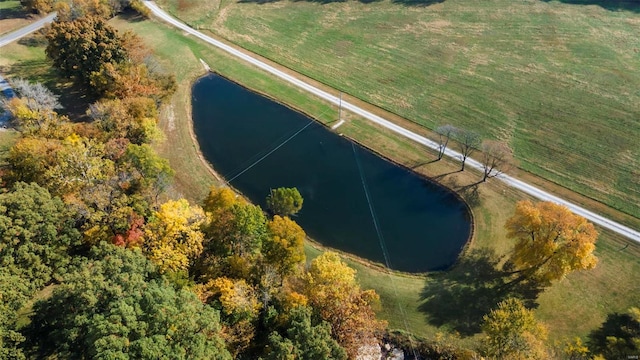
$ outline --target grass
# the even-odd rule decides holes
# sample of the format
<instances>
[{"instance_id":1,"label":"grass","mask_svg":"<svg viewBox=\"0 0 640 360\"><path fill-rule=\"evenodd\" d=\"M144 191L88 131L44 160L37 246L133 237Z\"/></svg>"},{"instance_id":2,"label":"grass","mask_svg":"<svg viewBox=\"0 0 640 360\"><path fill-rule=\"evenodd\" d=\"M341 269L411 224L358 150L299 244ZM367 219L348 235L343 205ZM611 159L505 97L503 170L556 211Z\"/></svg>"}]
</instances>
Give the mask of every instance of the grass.
<instances>
[{"instance_id":1,"label":"grass","mask_svg":"<svg viewBox=\"0 0 640 360\"><path fill-rule=\"evenodd\" d=\"M153 21L130 21L120 18L111 22L121 30L130 29L142 36L168 70L175 71L180 86L171 103L163 109L161 124L168 138L156 147L169 159L177 174L170 196L184 196L193 201L199 201L216 179L198 156L197 146L193 143L190 119L190 87L193 81L204 72L198 59L202 58L215 70L250 88L269 94L277 100L304 111L328 123L337 118L336 109L244 64L236 62L225 55L179 32ZM626 241L604 231L598 244L599 267L592 271L574 274L540 295L536 314L550 327L552 340L576 336L584 336L605 319L608 313L625 310L631 306L640 304L640 295L637 291L640 271L637 259L640 254L639 246L631 245L624 249ZM420 276L393 273L348 257L349 264L357 269L359 280L364 288L374 288L381 296L382 309L379 316L388 320L391 328L407 330L421 336L435 337L437 333L451 331L458 327L460 319L436 317L425 294L448 294L452 292L444 284L465 290L466 297L458 298L470 304L478 300L472 296L478 293L466 274L476 274L473 267L463 261L451 271ZM477 181L479 174L471 172L457 173L458 165L448 160L427 164L435 155L420 147L350 115L347 122L339 130L381 153L426 175L437 178L444 184L458 191L469 200L476 199L472 192L464 191L465 186ZM476 225L475 237L463 259L474 259L471 255L473 251L488 249L498 254L505 254L511 245L504 238L503 222L512 212L516 201L525 197L521 194L496 182L490 182L478 187L478 201L472 202ZM16 76L15 71L22 71L21 63L37 60L41 53L13 43L10 51L0 53L0 64L3 72L9 76ZM465 336L456 341L465 346L474 346L479 335ZM320 250L309 242L305 248L309 257L317 256ZM13 62L6 57L18 52L24 57ZM47 77L44 61L39 69L31 70Z\"/></svg>"},{"instance_id":2,"label":"grass","mask_svg":"<svg viewBox=\"0 0 640 360\"><path fill-rule=\"evenodd\" d=\"M0 35L8 33L27 25L30 21L29 16L21 5L19 0L5 0L0 2Z\"/></svg>"},{"instance_id":3,"label":"grass","mask_svg":"<svg viewBox=\"0 0 640 360\"><path fill-rule=\"evenodd\" d=\"M428 129L447 123L478 131L486 138L494 138L506 142L514 149L520 168L638 218L640 212L640 150L636 140L640 137L640 93L637 89L640 79L640 37L640 5L631 1L577 1L503 0L475 1L456 0L304 1L239 1L159 0L162 6L192 26L210 31L232 42L339 90L398 114Z\"/></svg>"}]
</instances>

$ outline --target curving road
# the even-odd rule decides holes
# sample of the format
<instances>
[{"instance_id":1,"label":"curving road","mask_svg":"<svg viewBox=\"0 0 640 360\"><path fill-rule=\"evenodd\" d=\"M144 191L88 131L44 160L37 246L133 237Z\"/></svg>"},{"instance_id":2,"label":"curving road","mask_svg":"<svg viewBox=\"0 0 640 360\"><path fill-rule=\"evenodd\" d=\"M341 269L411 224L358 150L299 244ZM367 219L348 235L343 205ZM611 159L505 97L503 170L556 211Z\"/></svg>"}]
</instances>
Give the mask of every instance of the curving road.
<instances>
[{"instance_id":1,"label":"curving road","mask_svg":"<svg viewBox=\"0 0 640 360\"><path fill-rule=\"evenodd\" d=\"M46 24L53 22L57 14L54 12L39 20L20 29L10 33L0 38L0 48L27 35L41 28Z\"/></svg>"},{"instance_id":2,"label":"curving road","mask_svg":"<svg viewBox=\"0 0 640 360\"><path fill-rule=\"evenodd\" d=\"M199 32L170 16L151 1L144 1L145 5L152 11L154 15L166 22L259 68L272 74L333 104L338 105L340 101L338 97L317 88L234 48ZM586 218L590 221L636 242L640 243L640 232L599 215L510 176L504 174L497 177L502 181L510 186L530 195L544 201L550 201L567 206L573 212ZM342 107L362 117L427 147L438 150L438 143L408 130L348 102L342 101ZM482 164L472 159L467 159L467 165L478 170L482 170ZM461 154L448 148L444 154L452 158L461 158Z\"/></svg>"}]
</instances>

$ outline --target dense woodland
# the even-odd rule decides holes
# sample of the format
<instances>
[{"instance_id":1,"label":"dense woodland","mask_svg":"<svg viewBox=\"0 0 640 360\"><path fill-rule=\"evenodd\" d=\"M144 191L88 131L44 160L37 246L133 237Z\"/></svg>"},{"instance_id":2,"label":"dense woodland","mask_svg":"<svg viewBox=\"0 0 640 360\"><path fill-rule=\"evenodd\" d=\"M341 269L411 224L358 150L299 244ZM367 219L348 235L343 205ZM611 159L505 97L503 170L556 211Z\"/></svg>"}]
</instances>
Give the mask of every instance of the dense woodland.
<instances>
[{"instance_id":1,"label":"dense woodland","mask_svg":"<svg viewBox=\"0 0 640 360\"><path fill-rule=\"evenodd\" d=\"M42 85L12 78L17 97L4 102L21 136L10 151L3 171L0 204L0 358L203 359L354 359L362 346L386 339L418 355L435 358L477 358L481 355L501 359L559 358L590 359L597 355L610 358L640 350L640 311L631 308L628 314L615 314L586 345L580 339L556 346L547 343L545 326L537 322L517 288L544 289L574 270L591 269L598 263L593 253L597 236L594 226L560 206L548 203L521 202L506 226L515 246L511 256L500 266L503 276L495 289L509 295L484 317L482 328L485 336L479 349L464 349L403 334L387 333L385 322L375 318L380 299L374 291L360 289L353 271L335 253L327 252L308 262L302 249L306 234L289 216L300 210L304 203L296 189L277 189L266 195L269 209L264 210L244 200L228 188L213 187L199 205L183 199L169 199L165 192L174 175L169 163L154 152L152 144L164 136L157 126L160 106L176 90L174 76L162 68L134 33L118 33L105 20L129 6L144 13L141 3L73 0L68 2L27 1L24 5L36 11L58 10L58 19L45 31L47 55L56 71L98 100L89 107L87 121L74 121L59 113L57 97Z\"/></svg>"}]
</instances>

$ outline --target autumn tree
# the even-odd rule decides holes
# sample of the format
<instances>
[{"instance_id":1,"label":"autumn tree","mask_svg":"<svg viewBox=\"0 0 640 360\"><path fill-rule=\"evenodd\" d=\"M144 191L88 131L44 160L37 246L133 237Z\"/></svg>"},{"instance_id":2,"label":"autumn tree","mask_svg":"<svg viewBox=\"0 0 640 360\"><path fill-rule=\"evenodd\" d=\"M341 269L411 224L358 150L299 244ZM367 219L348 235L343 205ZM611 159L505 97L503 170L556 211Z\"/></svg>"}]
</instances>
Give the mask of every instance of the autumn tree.
<instances>
[{"instance_id":1,"label":"autumn tree","mask_svg":"<svg viewBox=\"0 0 640 360\"><path fill-rule=\"evenodd\" d=\"M69 21L57 21L52 24L46 34L48 45L45 51L48 58L52 60L53 64L63 75L74 79L80 84L90 87L91 74L100 71L107 63L117 64L127 59L127 54L122 42L118 36L117 31L100 18L89 16Z\"/></svg>"},{"instance_id":2,"label":"autumn tree","mask_svg":"<svg viewBox=\"0 0 640 360\"><path fill-rule=\"evenodd\" d=\"M150 143L161 138L161 132L157 126L158 112L156 103L152 98L138 97L131 97L126 99L102 100L91 105L89 109L88 114L94 121L99 129L103 131L103 137L107 139L127 138L132 144L139 144Z\"/></svg>"},{"instance_id":3,"label":"autumn tree","mask_svg":"<svg viewBox=\"0 0 640 360\"><path fill-rule=\"evenodd\" d=\"M282 216L289 216L295 214L302 209L303 199L297 188L278 188L276 189L272 189L266 199L267 208L274 214Z\"/></svg>"},{"instance_id":4,"label":"autumn tree","mask_svg":"<svg viewBox=\"0 0 640 360\"><path fill-rule=\"evenodd\" d=\"M593 225L584 218L574 214L565 206L549 202L541 202L534 204L529 201L520 201L516 206L515 214L506 223L507 237L516 241L513 251L508 262L516 269L511 273L519 275L515 281L526 280L534 281L543 286L548 286L552 281L561 279L571 271L594 268L598 260L593 253L598 234Z\"/></svg>"},{"instance_id":5,"label":"autumn tree","mask_svg":"<svg viewBox=\"0 0 640 360\"><path fill-rule=\"evenodd\" d=\"M155 267L139 251L123 249L104 243L93 248L89 259L79 263L76 269L67 275L63 284L54 289L52 296L36 303L30 325L26 330L34 356L38 358L113 359L231 359L222 339L218 311L204 304L189 290L176 290L160 276Z\"/></svg>"},{"instance_id":6,"label":"autumn tree","mask_svg":"<svg viewBox=\"0 0 640 360\"><path fill-rule=\"evenodd\" d=\"M54 6L54 0L20 0L20 4L28 11L34 13L41 14L45 14L51 12Z\"/></svg>"},{"instance_id":7,"label":"autumn tree","mask_svg":"<svg viewBox=\"0 0 640 360\"><path fill-rule=\"evenodd\" d=\"M332 334L341 346L345 348L350 357L355 357L360 346L379 336L379 332L384 328L385 324L376 319L373 307L379 302L379 296L372 290L361 290L355 278L355 271L342 262L337 254L330 252L326 252L312 261L307 272L304 277L305 293L311 305L321 318L331 324Z\"/></svg>"},{"instance_id":8,"label":"autumn tree","mask_svg":"<svg viewBox=\"0 0 640 360\"><path fill-rule=\"evenodd\" d=\"M221 311L223 327L223 336L235 358L250 346L256 335L256 324L261 306L256 289L250 284L243 279L236 280L224 277L220 277L215 279L210 280L205 284L196 286L196 291L202 301Z\"/></svg>"},{"instance_id":9,"label":"autumn tree","mask_svg":"<svg viewBox=\"0 0 640 360\"><path fill-rule=\"evenodd\" d=\"M49 190L61 195L66 194L79 192L86 187L94 186L99 183L107 180L114 172L115 168L113 162L105 157L105 152L104 145L96 140L85 138L73 134L65 138L61 143L61 147L55 154L55 162L47 169L44 174Z\"/></svg>"},{"instance_id":10,"label":"autumn tree","mask_svg":"<svg viewBox=\"0 0 640 360\"><path fill-rule=\"evenodd\" d=\"M296 268L304 263L305 259L304 248L303 248L306 235L303 229L293 221L287 217L281 217L277 215L267 223L269 234L265 239L262 252L266 262L274 266L282 277L292 274Z\"/></svg>"},{"instance_id":11,"label":"autumn tree","mask_svg":"<svg viewBox=\"0 0 640 360\"><path fill-rule=\"evenodd\" d=\"M512 152L508 145L504 143L495 141L484 141L481 146L483 173L483 182L492 177L495 177L501 174L508 169L511 164L512 158Z\"/></svg>"},{"instance_id":12,"label":"autumn tree","mask_svg":"<svg viewBox=\"0 0 640 360\"><path fill-rule=\"evenodd\" d=\"M485 316L482 328L485 334L482 344L482 351L489 357L501 360L505 359L512 360L547 359L548 355L544 345L547 334L545 327L537 322L531 310L526 309L521 300L514 298L508 298L498 304L498 307Z\"/></svg>"},{"instance_id":13,"label":"autumn tree","mask_svg":"<svg viewBox=\"0 0 640 360\"><path fill-rule=\"evenodd\" d=\"M146 228L143 249L148 258L158 265L162 272L187 270L190 264L199 256L203 249L203 235L199 228L205 219L204 213L199 206L191 206L184 198L177 201L169 201L161 205L159 210L155 212Z\"/></svg>"},{"instance_id":14,"label":"autumn tree","mask_svg":"<svg viewBox=\"0 0 640 360\"><path fill-rule=\"evenodd\" d=\"M12 182L36 182L42 184L46 183L45 172L55 164L57 153L62 147L61 141L56 140L28 137L19 139L9 151L7 160L8 164L8 173L2 180L8 180Z\"/></svg>"},{"instance_id":15,"label":"autumn tree","mask_svg":"<svg viewBox=\"0 0 640 360\"><path fill-rule=\"evenodd\" d=\"M458 143L461 155L462 155L461 162L461 171L464 171L467 158L480 146L481 140L480 135L476 132L464 129L457 129L452 133L453 137Z\"/></svg>"},{"instance_id":16,"label":"autumn tree","mask_svg":"<svg viewBox=\"0 0 640 360\"><path fill-rule=\"evenodd\" d=\"M88 17L95 17L106 20L112 17L115 13L113 5L117 3L117 1L112 1L108 2L99 0L67 0L65 1L59 1L55 3L54 8L57 12L57 17L58 21L69 22Z\"/></svg>"},{"instance_id":17,"label":"autumn tree","mask_svg":"<svg viewBox=\"0 0 640 360\"><path fill-rule=\"evenodd\" d=\"M441 160L445 153L448 145L449 140L452 138L458 129L452 125L447 124L438 127L435 131L439 136L438 143L438 156L437 160Z\"/></svg>"},{"instance_id":18,"label":"autumn tree","mask_svg":"<svg viewBox=\"0 0 640 360\"><path fill-rule=\"evenodd\" d=\"M293 359L297 360L310 359L337 359L346 360L347 356L346 352L331 336L331 327L327 322L323 321L318 322L313 320L312 311L309 307L300 306L291 310L284 330L280 333L276 331L272 332L269 336L269 341L267 347L265 360L286 360Z\"/></svg>"}]
</instances>

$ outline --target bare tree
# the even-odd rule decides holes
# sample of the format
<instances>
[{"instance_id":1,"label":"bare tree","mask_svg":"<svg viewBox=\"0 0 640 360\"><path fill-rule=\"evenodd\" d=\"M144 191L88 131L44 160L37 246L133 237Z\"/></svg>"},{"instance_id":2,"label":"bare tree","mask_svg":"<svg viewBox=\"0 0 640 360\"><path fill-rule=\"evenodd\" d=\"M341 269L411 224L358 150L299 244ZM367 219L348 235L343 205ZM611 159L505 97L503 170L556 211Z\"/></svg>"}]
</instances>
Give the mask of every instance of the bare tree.
<instances>
[{"instance_id":1,"label":"bare tree","mask_svg":"<svg viewBox=\"0 0 640 360\"><path fill-rule=\"evenodd\" d=\"M18 95L25 103L29 109L37 112L52 111L62 108L58 100L59 96L54 94L46 87L40 83L30 83L26 80L19 78L11 81L14 89Z\"/></svg>"},{"instance_id":2,"label":"bare tree","mask_svg":"<svg viewBox=\"0 0 640 360\"><path fill-rule=\"evenodd\" d=\"M453 138L458 142L460 147L460 151L462 155L462 162L461 171L465 171L465 164L468 157L479 147L481 143L481 139L479 134L473 131L462 129L457 129L453 134Z\"/></svg>"},{"instance_id":3,"label":"bare tree","mask_svg":"<svg viewBox=\"0 0 640 360\"><path fill-rule=\"evenodd\" d=\"M441 160L446 150L449 141L453 135L457 130L457 128L450 124L446 124L438 127L435 131L439 136L438 156L437 160Z\"/></svg>"},{"instance_id":4,"label":"bare tree","mask_svg":"<svg viewBox=\"0 0 640 360\"><path fill-rule=\"evenodd\" d=\"M497 141L484 141L481 146L483 171L484 173L482 182L484 182L489 178L497 176L507 170L512 165L512 151L507 144Z\"/></svg>"}]
</instances>

